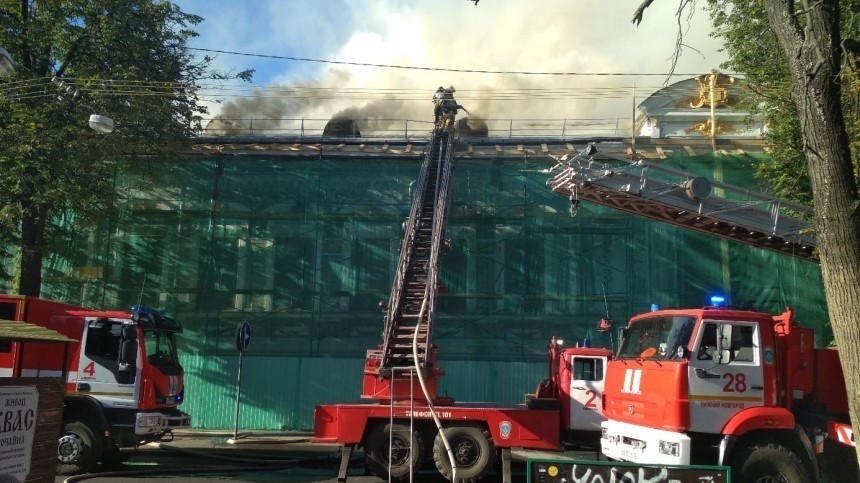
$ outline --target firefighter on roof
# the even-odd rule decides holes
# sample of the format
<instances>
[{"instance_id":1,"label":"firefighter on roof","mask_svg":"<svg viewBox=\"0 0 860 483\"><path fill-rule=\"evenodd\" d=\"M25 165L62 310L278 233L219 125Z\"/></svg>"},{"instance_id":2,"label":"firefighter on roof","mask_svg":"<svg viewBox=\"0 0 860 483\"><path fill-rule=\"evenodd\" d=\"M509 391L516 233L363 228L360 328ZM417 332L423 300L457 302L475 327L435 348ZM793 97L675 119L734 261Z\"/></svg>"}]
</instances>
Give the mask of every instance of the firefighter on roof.
<instances>
[{"instance_id":1,"label":"firefighter on roof","mask_svg":"<svg viewBox=\"0 0 860 483\"><path fill-rule=\"evenodd\" d=\"M454 86L450 86L443 91L439 104L440 114L440 118L437 122L437 127L444 129L453 129L454 123L454 119L458 111L462 109L467 113L469 113L464 106L458 104L454 99L453 94L455 90Z\"/></svg>"},{"instance_id":2,"label":"firefighter on roof","mask_svg":"<svg viewBox=\"0 0 860 483\"><path fill-rule=\"evenodd\" d=\"M439 86L433 96L434 110L434 123L438 125L442 110L441 106L441 102L445 94L445 87Z\"/></svg>"}]
</instances>

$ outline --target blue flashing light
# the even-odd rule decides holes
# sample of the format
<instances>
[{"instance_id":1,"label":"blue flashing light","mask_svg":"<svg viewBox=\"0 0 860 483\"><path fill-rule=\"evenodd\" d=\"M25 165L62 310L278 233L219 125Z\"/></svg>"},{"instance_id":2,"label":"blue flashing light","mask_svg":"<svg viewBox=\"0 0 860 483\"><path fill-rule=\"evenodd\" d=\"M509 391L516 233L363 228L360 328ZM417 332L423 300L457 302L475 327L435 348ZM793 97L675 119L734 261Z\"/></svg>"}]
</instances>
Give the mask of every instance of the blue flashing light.
<instances>
[{"instance_id":1,"label":"blue flashing light","mask_svg":"<svg viewBox=\"0 0 860 483\"><path fill-rule=\"evenodd\" d=\"M725 302L725 297L720 295L715 295L710 297L711 305L714 306L718 306L716 307L722 306Z\"/></svg>"},{"instance_id":2,"label":"blue flashing light","mask_svg":"<svg viewBox=\"0 0 860 483\"><path fill-rule=\"evenodd\" d=\"M131 313L146 314L151 314L156 315L162 317L166 317L166 312L163 310L157 310L145 305L135 305L131 307Z\"/></svg>"},{"instance_id":3,"label":"blue flashing light","mask_svg":"<svg viewBox=\"0 0 860 483\"><path fill-rule=\"evenodd\" d=\"M144 314L152 313L153 311L154 310L149 307L144 305L135 305L131 307L131 311L139 313Z\"/></svg>"},{"instance_id":4,"label":"blue flashing light","mask_svg":"<svg viewBox=\"0 0 860 483\"><path fill-rule=\"evenodd\" d=\"M660 308L658 304L654 303L652 303L650 308L652 312L653 311L657 311L661 309Z\"/></svg>"}]
</instances>

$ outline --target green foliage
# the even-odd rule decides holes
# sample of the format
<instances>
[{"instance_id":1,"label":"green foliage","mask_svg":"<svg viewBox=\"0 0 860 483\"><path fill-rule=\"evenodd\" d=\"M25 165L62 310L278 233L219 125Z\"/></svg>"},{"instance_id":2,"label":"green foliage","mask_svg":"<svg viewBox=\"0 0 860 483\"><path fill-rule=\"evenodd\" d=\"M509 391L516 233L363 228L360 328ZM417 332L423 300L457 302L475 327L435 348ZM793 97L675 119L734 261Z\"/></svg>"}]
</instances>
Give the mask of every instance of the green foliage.
<instances>
[{"instance_id":1,"label":"green foliage","mask_svg":"<svg viewBox=\"0 0 860 483\"><path fill-rule=\"evenodd\" d=\"M118 194L114 183L116 163L124 159L136 159L126 165L152 180L156 174L147 169L146 155L168 157L187 148L189 138L200 131L201 115L207 113L198 93L201 80L233 77L250 79L250 70L235 75L211 71L210 59L194 60L187 49L187 40L197 35L192 28L204 19L181 12L175 4L157 0L0 0L0 43L18 63L15 75L0 79L0 173L0 246L35 247L33 240L22 240L22 220L26 211L39 207L50 221L74 213L75 225L86 230L97 221L114 215ZM95 112L116 120L116 130L108 135L89 130L86 119ZM49 222L42 233L47 247L62 241L62 234ZM0 280L11 275L0 270Z\"/></svg>"},{"instance_id":2,"label":"green foliage","mask_svg":"<svg viewBox=\"0 0 860 483\"><path fill-rule=\"evenodd\" d=\"M708 0L708 7L715 30L714 35L724 40L729 59L721 68L747 74L746 88L750 90L750 97L746 99L744 107L765 117L768 127L766 140L772 156L757 166L757 176L773 190L775 195L806 204L812 205L812 194L803 147L801 128L792 96L787 61L767 18L765 10L760 0ZM849 137L856 141L852 144L855 166L860 148L860 90L853 87L857 85L857 73L846 69L843 73L843 110ZM842 26L842 38L857 37L858 25L848 22ZM860 11L860 1L853 0L841 3L844 11ZM854 18L848 14L843 18Z\"/></svg>"}]
</instances>

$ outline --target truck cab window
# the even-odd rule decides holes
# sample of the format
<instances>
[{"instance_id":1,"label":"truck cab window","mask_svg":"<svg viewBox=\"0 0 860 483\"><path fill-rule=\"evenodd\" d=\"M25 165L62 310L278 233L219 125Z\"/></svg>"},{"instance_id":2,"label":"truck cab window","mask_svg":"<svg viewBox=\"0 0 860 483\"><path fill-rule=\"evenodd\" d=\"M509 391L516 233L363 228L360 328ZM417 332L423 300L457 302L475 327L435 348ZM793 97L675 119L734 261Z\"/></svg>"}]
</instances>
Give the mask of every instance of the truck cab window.
<instances>
[{"instance_id":1,"label":"truck cab window","mask_svg":"<svg viewBox=\"0 0 860 483\"><path fill-rule=\"evenodd\" d=\"M732 324L730 349L732 362L754 362L755 347L754 342L754 326L745 324ZM696 358L699 360L712 360L716 350L717 334L718 323L705 323L702 329Z\"/></svg>"},{"instance_id":2,"label":"truck cab window","mask_svg":"<svg viewBox=\"0 0 860 483\"><path fill-rule=\"evenodd\" d=\"M172 332L155 330L157 331L147 331L144 333L145 349L147 359L152 365L160 368L165 374L172 373L169 369L180 368L177 352L175 336Z\"/></svg>"},{"instance_id":3,"label":"truck cab window","mask_svg":"<svg viewBox=\"0 0 860 483\"><path fill-rule=\"evenodd\" d=\"M734 325L732 331L731 349L732 355L732 361L737 362L755 362L754 354L755 354L753 339L753 333L754 327L750 325Z\"/></svg>"},{"instance_id":4,"label":"truck cab window","mask_svg":"<svg viewBox=\"0 0 860 483\"><path fill-rule=\"evenodd\" d=\"M99 327L91 325L87 333L85 354L90 357L96 357L109 360L114 362L118 361L119 352L121 340L121 324L113 323L106 323Z\"/></svg>"},{"instance_id":5,"label":"truck cab window","mask_svg":"<svg viewBox=\"0 0 860 483\"><path fill-rule=\"evenodd\" d=\"M676 357L678 346L688 347L695 327L695 318L687 316L667 316L663 315L640 319L628 327L617 356L621 359L636 358L662 360L668 360Z\"/></svg>"},{"instance_id":6,"label":"truck cab window","mask_svg":"<svg viewBox=\"0 0 860 483\"><path fill-rule=\"evenodd\" d=\"M573 364L573 380L592 381L599 381L603 379L603 363L602 359L588 358L575 358Z\"/></svg>"},{"instance_id":7,"label":"truck cab window","mask_svg":"<svg viewBox=\"0 0 860 483\"><path fill-rule=\"evenodd\" d=\"M717 335L716 331L717 325L712 323L708 323L703 326L701 338L699 342L699 347L697 353L697 360L712 360L716 349Z\"/></svg>"}]
</instances>

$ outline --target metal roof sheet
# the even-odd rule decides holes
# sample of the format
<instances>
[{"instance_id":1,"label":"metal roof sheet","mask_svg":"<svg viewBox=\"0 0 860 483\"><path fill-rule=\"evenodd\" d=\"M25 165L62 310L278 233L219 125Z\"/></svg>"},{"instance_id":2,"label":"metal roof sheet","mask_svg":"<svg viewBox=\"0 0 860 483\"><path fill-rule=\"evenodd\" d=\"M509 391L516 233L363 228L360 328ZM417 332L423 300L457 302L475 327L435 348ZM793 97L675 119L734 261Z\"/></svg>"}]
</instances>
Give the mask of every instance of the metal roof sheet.
<instances>
[{"instance_id":1,"label":"metal roof sheet","mask_svg":"<svg viewBox=\"0 0 860 483\"><path fill-rule=\"evenodd\" d=\"M12 340L30 342L71 342L75 339L71 339L53 330L36 325L18 321L0 320L0 339Z\"/></svg>"}]
</instances>

